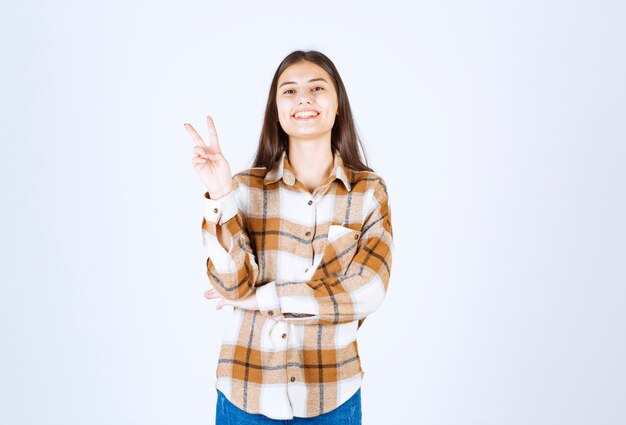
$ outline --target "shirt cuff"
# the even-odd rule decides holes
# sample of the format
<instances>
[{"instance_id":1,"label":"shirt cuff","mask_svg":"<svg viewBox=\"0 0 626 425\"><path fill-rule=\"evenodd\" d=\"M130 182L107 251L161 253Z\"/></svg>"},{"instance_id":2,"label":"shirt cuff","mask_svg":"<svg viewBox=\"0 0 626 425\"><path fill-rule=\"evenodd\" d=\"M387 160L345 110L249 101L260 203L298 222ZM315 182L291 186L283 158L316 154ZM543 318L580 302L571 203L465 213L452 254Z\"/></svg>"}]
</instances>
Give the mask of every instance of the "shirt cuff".
<instances>
[{"instance_id":1,"label":"shirt cuff","mask_svg":"<svg viewBox=\"0 0 626 425\"><path fill-rule=\"evenodd\" d=\"M275 285L275 281L272 281L264 285L257 287L255 291L257 299L257 303L261 314L267 317L276 319L282 317L282 314L278 296Z\"/></svg>"},{"instance_id":2,"label":"shirt cuff","mask_svg":"<svg viewBox=\"0 0 626 425\"><path fill-rule=\"evenodd\" d=\"M282 296L279 297L276 286L276 281L272 281L264 285L256 288L257 303L260 313L266 317L284 320L287 319L291 322L304 322L319 318L319 307L314 297ZM284 313L283 311L301 311L303 313ZM290 310L289 306L293 307Z\"/></svg>"},{"instance_id":3,"label":"shirt cuff","mask_svg":"<svg viewBox=\"0 0 626 425\"><path fill-rule=\"evenodd\" d=\"M235 196L235 190L231 190L229 193L217 199L213 199L209 198L209 193L205 191L205 219L209 222L219 224L223 224L236 215L237 215L238 209Z\"/></svg>"}]
</instances>

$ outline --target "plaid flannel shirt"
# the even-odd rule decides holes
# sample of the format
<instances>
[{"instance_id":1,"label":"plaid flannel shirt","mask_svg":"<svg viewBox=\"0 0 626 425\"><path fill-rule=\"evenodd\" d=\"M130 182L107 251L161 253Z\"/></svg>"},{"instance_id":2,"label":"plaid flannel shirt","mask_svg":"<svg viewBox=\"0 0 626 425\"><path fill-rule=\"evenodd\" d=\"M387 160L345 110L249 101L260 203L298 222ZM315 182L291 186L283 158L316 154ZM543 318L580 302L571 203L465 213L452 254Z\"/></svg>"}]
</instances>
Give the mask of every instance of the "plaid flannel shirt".
<instances>
[{"instance_id":1,"label":"plaid flannel shirt","mask_svg":"<svg viewBox=\"0 0 626 425\"><path fill-rule=\"evenodd\" d=\"M269 172L265 167L252 168L233 175L233 190L221 198L212 200L205 192L205 212L202 221L203 243L208 254L206 263L208 280L222 297L233 300L245 298L256 292L259 307L257 311L234 308L228 324L223 333L215 386L235 405L246 412L262 414L275 419L317 416L335 409L350 398L360 387L363 377L356 338L357 331L367 316L381 305L387 290L391 269L393 244L390 209L384 180L373 172L349 170L338 153L334 153L334 168L327 180L311 194L295 176L284 152ZM218 241L217 226L227 227L231 235L228 252Z\"/></svg>"}]
</instances>

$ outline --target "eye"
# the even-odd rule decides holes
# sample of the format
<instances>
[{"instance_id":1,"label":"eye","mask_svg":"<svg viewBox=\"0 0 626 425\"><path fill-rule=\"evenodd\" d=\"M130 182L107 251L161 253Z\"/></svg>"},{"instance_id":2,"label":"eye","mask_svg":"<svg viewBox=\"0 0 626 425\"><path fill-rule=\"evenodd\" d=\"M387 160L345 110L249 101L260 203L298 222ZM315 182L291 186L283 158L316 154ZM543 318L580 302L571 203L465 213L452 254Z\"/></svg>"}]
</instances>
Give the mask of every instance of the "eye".
<instances>
[{"instance_id":1,"label":"eye","mask_svg":"<svg viewBox=\"0 0 626 425\"><path fill-rule=\"evenodd\" d=\"M317 89L318 88L322 90L324 90L324 88L320 86L316 86L313 90Z\"/></svg>"},{"instance_id":2,"label":"eye","mask_svg":"<svg viewBox=\"0 0 626 425\"><path fill-rule=\"evenodd\" d=\"M293 91L293 89L289 89L284 92L282 93L285 94L289 94L287 93Z\"/></svg>"}]
</instances>

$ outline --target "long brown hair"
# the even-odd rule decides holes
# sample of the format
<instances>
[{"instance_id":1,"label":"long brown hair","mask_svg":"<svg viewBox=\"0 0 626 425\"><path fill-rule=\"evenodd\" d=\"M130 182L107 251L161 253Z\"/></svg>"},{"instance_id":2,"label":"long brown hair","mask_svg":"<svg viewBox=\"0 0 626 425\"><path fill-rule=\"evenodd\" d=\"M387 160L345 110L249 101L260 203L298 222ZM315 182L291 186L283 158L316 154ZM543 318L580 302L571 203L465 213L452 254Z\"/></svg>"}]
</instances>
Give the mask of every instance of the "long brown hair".
<instances>
[{"instance_id":1,"label":"long brown hair","mask_svg":"<svg viewBox=\"0 0 626 425\"><path fill-rule=\"evenodd\" d=\"M289 138L279 123L276 98L278 80L283 71L290 66L301 61L309 61L323 68L331 78L338 96L338 113L331 131L331 149L333 154L338 151L346 167L355 171L373 171L367 164L364 147L357 133L352 114L346 90L339 74L333 62L326 56L320 52L312 50L308 51L296 50L285 57L276 70L271 85L265 112L264 120L257 151L254 160L253 167L265 167L269 170L272 166L281 156L283 151L288 151L288 142ZM360 145L365 160L363 163L359 150Z\"/></svg>"}]
</instances>

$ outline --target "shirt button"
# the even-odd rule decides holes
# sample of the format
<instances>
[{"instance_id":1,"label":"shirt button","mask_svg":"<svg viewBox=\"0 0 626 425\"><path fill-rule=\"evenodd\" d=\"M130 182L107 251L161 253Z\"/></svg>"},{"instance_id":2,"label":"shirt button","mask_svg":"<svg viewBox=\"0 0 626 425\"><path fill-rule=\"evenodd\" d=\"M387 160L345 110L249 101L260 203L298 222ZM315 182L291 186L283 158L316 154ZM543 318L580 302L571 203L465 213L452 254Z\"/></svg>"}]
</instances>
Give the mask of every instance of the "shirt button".
<instances>
[{"instance_id":1,"label":"shirt button","mask_svg":"<svg viewBox=\"0 0 626 425\"><path fill-rule=\"evenodd\" d=\"M218 213L219 209L218 211L218 208L214 208L213 212L216 213Z\"/></svg>"},{"instance_id":2,"label":"shirt button","mask_svg":"<svg viewBox=\"0 0 626 425\"><path fill-rule=\"evenodd\" d=\"M359 238L359 235L357 234L355 234L354 237L355 240Z\"/></svg>"},{"instance_id":3,"label":"shirt button","mask_svg":"<svg viewBox=\"0 0 626 425\"><path fill-rule=\"evenodd\" d=\"M308 203L308 205L312 205L313 201L311 200L309 200Z\"/></svg>"},{"instance_id":4,"label":"shirt button","mask_svg":"<svg viewBox=\"0 0 626 425\"><path fill-rule=\"evenodd\" d=\"M309 232L308 230L305 234L306 236L310 236L311 234L310 230Z\"/></svg>"},{"instance_id":5,"label":"shirt button","mask_svg":"<svg viewBox=\"0 0 626 425\"><path fill-rule=\"evenodd\" d=\"M291 379L291 382L294 382L296 378L295 377L291 377L290 381Z\"/></svg>"},{"instance_id":6,"label":"shirt button","mask_svg":"<svg viewBox=\"0 0 626 425\"><path fill-rule=\"evenodd\" d=\"M287 336L287 334L285 333L284 334L283 332L282 337L284 340Z\"/></svg>"},{"instance_id":7,"label":"shirt button","mask_svg":"<svg viewBox=\"0 0 626 425\"><path fill-rule=\"evenodd\" d=\"M273 311L269 310L271 311L268 311L268 315L271 316L273 315Z\"/></svg>"}]
</instances>

